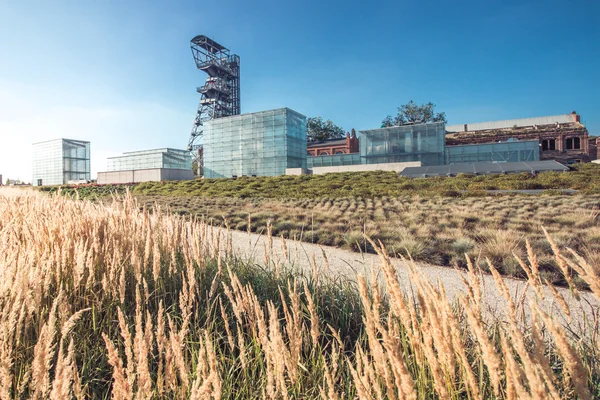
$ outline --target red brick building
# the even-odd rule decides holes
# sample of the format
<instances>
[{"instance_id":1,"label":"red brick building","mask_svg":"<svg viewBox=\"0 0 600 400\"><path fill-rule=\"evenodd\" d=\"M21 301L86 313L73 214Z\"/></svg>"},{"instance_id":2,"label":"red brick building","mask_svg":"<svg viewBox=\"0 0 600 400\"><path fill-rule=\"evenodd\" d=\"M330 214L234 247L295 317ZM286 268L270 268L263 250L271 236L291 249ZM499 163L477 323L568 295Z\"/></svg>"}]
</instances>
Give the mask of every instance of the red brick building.
<instances>
[{"instance_id":1,"label":"red brick building","mask_svg":"<svg viewBox=\"0 0 600 400\"><path fill-rule=\"evenodd\" d=\"M574 110L571 114L511 120L447 126L446 145L450 146L455 145L502 142L512 138L520 140L538 140L540 144L540 160L554 160L564 163L587 162L598 158L597 142L590 141L587 129L580 121L580 117Z\"/></svg>"},{"instance_id":2,"label":"red brick building","mask_svg":"<svg viewBox=\"0 0 600 400\"><path fill-rule=\"evenodd\" d=\"M600 159L600 137L590 137L589 139L588 148L588 152L590 159L590 160L599 159Z\"/></svg>"},{"instance_id":3,"label":"red brick building","mask_svg":"<svg viewBox=\"0 0 600 400\"><path fill-rule=\"evenodd\" d=\"M346 138L337 138L319 141L309 142L307 145L307 151L309 156L330 155L342 154L359 153L359 141L353 128L351 133L346 133Z\"/></svg>"}]
</instances>

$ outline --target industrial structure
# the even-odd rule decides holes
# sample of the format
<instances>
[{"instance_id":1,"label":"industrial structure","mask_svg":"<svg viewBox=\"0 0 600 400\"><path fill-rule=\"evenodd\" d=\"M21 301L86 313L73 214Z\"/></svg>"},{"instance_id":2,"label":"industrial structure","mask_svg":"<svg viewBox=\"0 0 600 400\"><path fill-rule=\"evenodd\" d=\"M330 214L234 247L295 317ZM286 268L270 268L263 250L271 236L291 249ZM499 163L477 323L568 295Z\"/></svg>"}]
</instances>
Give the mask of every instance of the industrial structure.
<instances>
[{"instance_id":1,"label":"industrial structure","mask_svg":"<svg viewBox=\"0 0 600 400\"><path fill-rule=\"evenodd\" d=\"M191 166L192 158L189 151L167 148L150 150L127 152L120 156L112 157L108 158L107 172L99 172L97 182L102 184L134 183L152 181L175 180L188 180L194 177Z\"/></svg>"},{"instance_id":2,"label":"industrial structure","mask_svg":"<svg viewBox=\"0 0 600 400\"><path fill-rule=\"evenodd\" d=\"M597 147L594 141L590 144L587 128L581 123L579 115L574 111L572 113L552 116L474 123L468 124L450 125L446 127L448 133L446 140L448 147L459 145L505 142L509 140L535 140L540 146L540 160L554 160L567 164L590 161L598 157Z\"/></svg>"},{"instance_id":3,"label":"industrial structure","mask_svg":"<svg viewBox=\"0 0 600 400\"><path fill-rule=\"evenodd\" d=\"M495 163L516 162L530 162L539 160L539 143L535 140L523 140L509 139L504 142L447 146L445 124L441 122L420 124L412 124L360 131L359 144L359 151L346 154L325 154L314 156L309 150L307 160L307 173L317 174L334 172L378 170L388 170L400 172L406 167L435 166L450 164L481 162ZM287 172L293 174L298 174L303 172L296 170Z\"/></svg>"},{"instance_id":4,"label":"industrial structure","mask_svg":"<svg viewBox=\"0 0 600 400\"><path fill-rule=\"evenodd\" d=\"M199 175L210 178L249 176L269 176L285 174L318 173L380 169L401 171L408 166L412 167L484 162L519 162L540 160L540 148L549 150L552 145L530 135L515 136L513 131L503 135L469 134L469 125L463 125L460 134L454 126L446 127L444 123L421 123L360 131L360 139L354 130L345 137L306 143L306 117L287 108L240 115L240 58L218 43L202 34L191 39L191 48L197 68L208 75L205 85L197 89L202 96L187 148L197 161ZM570 127L565 138L565 146L570 149L589 146L580 144L584 138L576 139ZM475 124L475 129L506 130L510 121L499 121L501 123ZM569 116L569 120L579 124L578 118ZM540 120L532 125L548 122ZM559 122L566 123L562 117Z\"/></svg>"},{"instance_id":5,"label":"industrial structure","mask_svg":"<svg viewBox=\"0 0 600 400\"><path fill-rule=\"evenodd\" d=\"M69 183L69 181L85 181L89 182L91 179L90 162L90 142L70 139L57 139L33 144L33 171L32 182L33 186L61 185Z\"/></svg>"},{"instance_id":6,"label":"industrial structure","mask_svg":"<svg viewBox=\"0 0 600 400\"><path fill-rule=\"evenodd\" d=\"M191 153L198 166L198 171L202 176L203 160L203 151L202 138L205 123L210 120L237 115L241 114L240 81L240 56L231 53L228 49L211 39L203 35L198 35L192 39L190 44L196 67L208 75L205 84L196 89L201 94L201 98L188 143L188 149Z\"/></svg>"}]
</instances>

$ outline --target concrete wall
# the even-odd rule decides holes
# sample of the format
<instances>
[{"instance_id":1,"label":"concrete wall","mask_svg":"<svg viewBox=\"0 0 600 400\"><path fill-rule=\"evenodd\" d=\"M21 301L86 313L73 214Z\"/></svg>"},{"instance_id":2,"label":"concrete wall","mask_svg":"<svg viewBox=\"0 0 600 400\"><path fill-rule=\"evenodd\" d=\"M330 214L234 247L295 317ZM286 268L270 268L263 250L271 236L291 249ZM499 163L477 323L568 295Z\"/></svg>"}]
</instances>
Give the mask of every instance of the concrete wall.
<instances>
[{"instance_id":1,"label":"concrete wall","mask_svg":"<svg viewBox=\"0 0 600 400\"><path fill-rule=\"evenodd\" d=\"M338 166L318 167L308 170L297 168L290 168L286 169L286 175L296 175L311 174L316 175L330 173L355 172L374 171L388 171L401 172L408 167L420 167L423 165L419 160L414 162L394 163L370 164L364 164L352 165Z\"/></svg>"},{"instance_id":2,"label":"concrete wall","mask_svg":"<svg viewBox=\"0 0 600 400\"><path fill-rule=\"evenodd\" d=\"M170 180L194 180L194 174L192 170L169 169L162 168L161 171L161 181Z\"/></svg>"},{"instance_id":3,"label":"concrete wall","mask_svg":"<svg viewBox=\"0 0 600 400\"><path fill-rule=\"evenodd\" d=\"M312 170L311 170L304 168L287 168L286 171L286 175L303 175L312 174Z\"/></svg>"},{"instance_id":4,"label":"concrete wall","mask_svg":"<svg viewBox=\"0 0 600 400\"><path fill-rule=\"evenodd\" d=\"M402 172L406 167L419 167L423 165L419 160L414 162L394 163L370 164L364 164L340 166L320 167L314 167L312 170L312 174L318 175L319 174L347 172L379 171L387 171Z\"/></svg>"},{"instance_id":5,"label":"concrete wall","mask_svg":"<svg viewBox=\"0 0 600 400\"><path fill-rule=\"evenodd\" d=\"M99 172L97 180L98 184L138 183L141 182L155 181L172 180L190 180L194 178L193 172L190 170L168 169L145 169L143 170L131 170L123 171Z\"/></svg>"}]
</instances>

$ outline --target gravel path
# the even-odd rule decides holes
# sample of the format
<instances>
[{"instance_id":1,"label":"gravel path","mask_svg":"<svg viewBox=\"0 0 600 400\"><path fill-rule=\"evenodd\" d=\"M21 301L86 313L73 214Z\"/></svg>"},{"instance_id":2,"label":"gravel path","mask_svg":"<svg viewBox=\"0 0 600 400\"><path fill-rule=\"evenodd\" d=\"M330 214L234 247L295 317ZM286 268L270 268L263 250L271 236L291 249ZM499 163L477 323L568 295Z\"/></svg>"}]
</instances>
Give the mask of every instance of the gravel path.
<instances>
[{"instance_id":1,"label":"gravel path","mask_svg":"<svg viewBox=\"0 0 600 400\"><path fill-rule=\"evenodd\" d=\"M272 252L269 252L268 236L238 231L230 231L233 253L245 259L249 258L260 264L265 264L265 251L278 258L280 263L292 265L311 271L313 267L313 258L318 269L328 277L340 276L352 279L359 273L369 276L371 266L375 266L375 271L379 271L380 259L378 255L357 253L336 248L289 240L285 240L285 250L281 238L272 238ZM577 301L571 294L569 290L564 288L557 288L570 306L574 321L570 324L548 288L544 288L546 296L543 304L547 310L558 316L559 321L565 325L578 325L584 315L589 316L598 310L599 302L590 292L582 293L581 301ZM452 300L465 291L465 286L461 279L461 275L467 277L465 273L452 268L428 265L418 263L418 270L433 283L441 282L448 296ZM482 274L482 295L491 315L499 315L499 309L503 309L505 300L499 292L491 275ZM513 296L520 299L524 292L529 296L534 296L533 290L523 281L505 277L506 285ZM410 281L408 269L400 259L392 259L402 285L405 290L410 290ZM224 239L228 233L225 229L214 228Z\"/></svg>"},{"instance_id":2,"label":"gravel path","mask_svg":"<svg viewBox=\"0 0 600 400\"><path fill-rule=\"evenodd\" d=\"M260 264L265 264L265 253L270 254L272 260L276 259L281 263L311 271L314 263L322 276L333 278L342 277L354 280L359 273L368 276L372 266L378 273L380 262L379 256L372 254L362 254L336 248L289 240L283 240L279 238L273 238L270 252L268 236L238 231L229 231L214 227L214 231L222 236L222 244L227 235L231 235L231 242L233 253L245 259L251 259ZM547 310L558 316L559 321L565 326L569 326L577 331L581 331L577 326L584 318L598 312L600 302L590 293L581 293L581 300L577 302L568 289L557 288L571 308L573 323L569 322L551 294L550 289L544 288L546 296L543 304ZM461 278L465 273L452 268L428 265L418 263L418 270L433 283L441 282L451 301L466 290ZM499 292L491 275L483 274L482 279L482 295L490 313L497 316L504 307L506 301ZM521 298L524 294L534 296L533 290L523 281L510 278L503 278L513 298ZM406 266L400 259L391 259L405 292L410 293L410 277ZM0 196L11 197L36 192L28 188L20 188L0 187Z\"/></svg>"}]
</instances>

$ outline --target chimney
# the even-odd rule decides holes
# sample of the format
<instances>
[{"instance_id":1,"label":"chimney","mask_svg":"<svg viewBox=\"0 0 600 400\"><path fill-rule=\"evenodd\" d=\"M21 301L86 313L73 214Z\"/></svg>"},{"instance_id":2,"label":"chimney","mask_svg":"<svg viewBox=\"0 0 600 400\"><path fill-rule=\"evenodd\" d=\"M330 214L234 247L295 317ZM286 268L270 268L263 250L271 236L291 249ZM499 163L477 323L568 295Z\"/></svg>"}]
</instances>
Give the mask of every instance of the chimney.
<instances>
[{"instance_id":1,"label":"chimney","mask_svg":"<svg viewBox=\"0 0 600 400\"><path fill-rule=\"evenodd\" d=\"M574 122L579 123L580 123L580 115L577 114L576 111L572 111L571 115L573 119Z\"/></svg>"}]
</instances>

